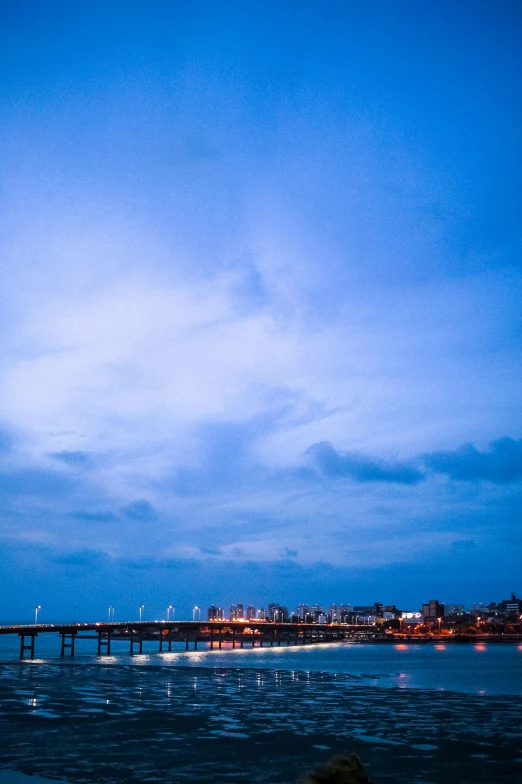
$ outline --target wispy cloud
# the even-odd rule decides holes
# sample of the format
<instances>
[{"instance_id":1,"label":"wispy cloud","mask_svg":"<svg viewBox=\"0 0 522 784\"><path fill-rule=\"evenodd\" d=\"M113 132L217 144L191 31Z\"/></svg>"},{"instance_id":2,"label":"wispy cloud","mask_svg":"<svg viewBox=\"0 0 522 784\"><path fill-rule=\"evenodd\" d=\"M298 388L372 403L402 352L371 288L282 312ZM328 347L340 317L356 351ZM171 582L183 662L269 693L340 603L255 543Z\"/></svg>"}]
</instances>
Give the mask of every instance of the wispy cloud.
<instances>
[{"instance_id":1,"label":"wispy cloud","mask_svg":"<svg viewBox=\"0 0 522 784\"><path fill-rule=\"evenodd\" d=\"M385 482L405 484L415 484L425 479L425 474L411 464L400 462L384 461L353 452L338 452L330 442L320 442L313 445L306 451L313 463L324 476L335 477L349 477L360 482Z\"/></svg>"},{"instance_id":2,"label":"wispy cloud","mask_svg":"<svg viewBox=\"0 0 522 784\"><path fill-rule=\"evenodd\" d=\"M504 437L491 443L488 451L480 451L472 444L468 444L455 451L446 451L434 452L423 456L425 463L432 471L443 474L456 481L485 481L497 484L509 484L522 480L522 439L518 440L508 437Z\"/></svg>"},{"instance_id":3,"label":"wispy cloud","mask_svg":"<svg viewBox=\"0 0 522 784\"><path fill-rule=\"evenodd\" d=\"M149 501L145 499L138 499L121 510L123 515L132 520L148 522L157 519L158 515L157 512Z\"/></svg>"},{"instance_id":4,"label":"wispy cloud","mask_svg":"<svg viewBox=\"0 0 522 784\"><path fill-rule=\"evenodd\" d=\"M87 453L79 451L63 451L50 454L52 457L74 468L81 468L88 467L91 462L91 456Z\"/></svg>"}]
</instances>

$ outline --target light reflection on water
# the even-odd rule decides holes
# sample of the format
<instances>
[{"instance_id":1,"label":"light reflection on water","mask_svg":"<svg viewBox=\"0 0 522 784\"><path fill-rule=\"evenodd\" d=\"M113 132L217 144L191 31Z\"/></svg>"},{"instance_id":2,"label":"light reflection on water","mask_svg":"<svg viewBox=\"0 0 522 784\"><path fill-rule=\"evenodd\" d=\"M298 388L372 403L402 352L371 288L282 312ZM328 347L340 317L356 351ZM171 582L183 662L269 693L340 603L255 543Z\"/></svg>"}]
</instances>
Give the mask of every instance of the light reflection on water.
<instances>
[{"instance_id":1,"label":"light reflection on water","mask_svg":"<svg viewBox=\"0 0 522 784\"><path fill-rule=\"evenodd\" d=\"M186 651L184 643L174 646L171 653L159 653L155 642L144 643L144 653L130 656L127 643L113 642L110 656L96 657L94 642L87 640L77 640L75 659L59 657L60 647L57 637L40 635L36 642L38 659L25 661L38 667L47 662L70 664L100 663L107 666L122 665L169 668L174 667L230 668L289 671L310 678L310 672L338 673L353 676L355 684L418 689L440 689L476 694L511 694L522 695L522 644L463 644L447 643L425 644L406 643L388 644L356 644L344 643L298 647L228 648L210 650L202 645L198 651ZM18 638L0 637L0 660L18 660Z\"/></svg>"}]
</instances>

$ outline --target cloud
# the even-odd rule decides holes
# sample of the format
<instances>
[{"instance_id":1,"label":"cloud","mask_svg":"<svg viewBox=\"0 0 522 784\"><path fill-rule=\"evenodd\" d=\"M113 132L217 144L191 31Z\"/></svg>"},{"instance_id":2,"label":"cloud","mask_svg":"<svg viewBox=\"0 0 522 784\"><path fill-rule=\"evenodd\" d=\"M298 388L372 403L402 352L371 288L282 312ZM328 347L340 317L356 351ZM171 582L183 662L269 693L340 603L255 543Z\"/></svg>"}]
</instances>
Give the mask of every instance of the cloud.
<instances>
[{"instance_id":1,"label":"cloud","mask_svg":"<svg viewBox=\"0 0 522 784\"><path fill-rule=\"evenodd\" d=\"M424 479L426 475L410 464L398 462L389 462L374 458L370 458L355 452L338 452L329 441L324 441L313 444L306 450L316 468L325 476L334 478L341 477L348 477L360 482L384 482L408 484L416 484Z\"/></svg>"},{"instance_id":2,"label":"cloud","mask_svg":"<svg viewBox=\"0 0 522 784\"><path fill-rule=\"evenodd\" d=\"M7 454L11 450L12 444L12 438L10 434L7 430L0 428L0 454Z\"/></svg>"},{"instance_id":3,"label":"cloud","mask_svg":"<svg viewBox=\"0 0 522 784\"><path fill-rule=\"evenodd\" d=\"M87 467L91 462L91 454L80 451L63 451L61 452L56 452L51 454L52 457L63 462L72 467Z\"/></svg>"},{"instance_id":4,"label":"cloud","mask_svg":"<svg viewBox=\"0 0 522 784\"><path fill-rule=\"evenodd\" d=\"M491 443L489 451L481 452L471 444L467 444L455 451L443 451L430 453L423 456L424 461L429 468L436 473L445 474L450 478L457 481L472 481L483 480L498 484L508 484L516 482L522 479L522 439L515 440L506 436Z\"/></svg>"},{"instance_id":5,"label":"cloud","mask_svg":"<svg viewBox=\"0 0 522 784\"><path fill-rule=\"evenodd\" d=\"M0 473L0 492L7 495L32 495L46 497L57 496L69 492L76 486L70 477L60 473L34 468L21 468Z\"/></svg>"},{"instance_id":6,"label":"cloud","mask_svg":"<svg viewBox=\"0 0 522 784\"><path fill-rule=\"evenodd\" d=\"M122 508L122 513L127 517L134 520L145 521L151 521L156 520L158 516L156 511L149 501L145 499L140 499L127 506Z\"/></svg>"},{"instance_id":7,"label":"cloud","mask_svg":"<svg viewBox=\"0 0 522 784\"><path fill-rule=\"evenodd\" d=\"M178 558L180 559L170 558L142 557L144 558L136 558L122 559L120 562L121 566L130 569L141 571L145 571L159 569L180 570L199 566L199 561L194 558Z\"/></svg>"},{"instance_id":8,"label":"cloud","mask_svg":"<svg viewBox=\"0 0 522 784\"><path fill-rule=\"evenodd\" d=\"M83 550L81 551L56 555L51 558L52 563L61 565L85 567L85 566L98 567L107 560L107 556L103 553L91 550Z\"/></svg>"},{"instance_id":9,"label":"cloud","mask_svg":"<svg viewBox=\"0 0 522 784\"><path fill-rule=\"evenodd\" d=\"M115 515L111 512L75 512L71 514L71 518L84 522L112 522L117 519Z\"/></svg>"},{"instance_id":10,"label":"cloud","mask_svg":"<svg viewBox=\"0 0 522 784\"><path fill-rule=\"evenodd\" d=\"M451 545L452 549L460 553L466 553L477 548L476 540L472 539L467 539L463 540L458 540L454 541Z\"/></svg>"},{"instance_id":11,"label":"cloud","mask_svg":"<svg viewBox=\"0 0 522 784\"><path fill-rule=\"evenodd\" d=\"M221 555L222 552L220 548L216 547L208 546L201 546L199 549L200 553L204 555Z\"/></svg>"}]
</instances>

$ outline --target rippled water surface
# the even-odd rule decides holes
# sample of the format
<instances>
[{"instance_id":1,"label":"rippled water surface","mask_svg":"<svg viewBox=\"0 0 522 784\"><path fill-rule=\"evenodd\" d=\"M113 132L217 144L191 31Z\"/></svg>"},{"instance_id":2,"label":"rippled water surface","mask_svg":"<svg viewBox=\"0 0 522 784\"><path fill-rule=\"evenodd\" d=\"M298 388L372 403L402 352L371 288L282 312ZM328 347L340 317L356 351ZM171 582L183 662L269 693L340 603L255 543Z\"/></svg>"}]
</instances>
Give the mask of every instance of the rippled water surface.
<instances>
[{"instance_id":1,"label":"rippled water surface","mask_svg":"<svg viewBox=\"0 0 522 784\"><path fill-rule=\"evenodd\" d=\"M231 647L211 650L200 644L200 650L185 652L184 645L179 645L177 650L169 654L157 653L157 643L144 643L144 655L128 655L128 643L118 642L112 644L112 656L100 659L92 654L96 651L96 640L79 640L77 644L75 662L104 662L111 665L130 664L141 666L210 667L233 667L263 669L308 670L318 672L343 673L357 676L370 685L389 687L441 689L484 695L501 694L522 696L522 645L493 643L487 644L356 644L342 643L319 645L245 649ZM58 635L42 635L37 638L35 651L39 661L56 660L60 650L60 639ZM0 637L0 660L17 660L19 653L18 637Z\"/></svg>"},{"instance_id":2,"label":"rippled water surface","mask_svg":"<svg viewBox=\"0 0 522 784\"><path fill-rule=\"evenodd\" d=\"M157 654L150 652L131 658L122 652L106 659L93 658L88 649L75 659L42 658L31 662L5 661L0 664L0 765L50 778L85 784L147 781L156 782L295 782L300 772L324 762L334 752L356 750L377 781L458 784L481 782L514 784L522 781L522 651L513 645L444 646L339 645L295 648ZM3 659L11 657L4 646Z\"/></svg>"}]
</instances>

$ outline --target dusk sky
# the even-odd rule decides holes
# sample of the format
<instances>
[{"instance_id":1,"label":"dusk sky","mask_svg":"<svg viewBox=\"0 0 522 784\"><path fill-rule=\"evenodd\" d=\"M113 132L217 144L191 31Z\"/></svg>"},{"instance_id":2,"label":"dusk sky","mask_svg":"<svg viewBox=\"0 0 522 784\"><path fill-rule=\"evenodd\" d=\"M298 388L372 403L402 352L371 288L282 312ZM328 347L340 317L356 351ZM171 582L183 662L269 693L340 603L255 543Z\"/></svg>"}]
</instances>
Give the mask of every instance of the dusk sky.
<instances>
[{"instance_id":1,"label":"dusk sky","mask_svg":"<svg viewBox=\"0 0 522 784\"><path fill-rule=\"evenodd\" d=\"M0 9L0 328L0 619L29 618L36 603L42 605L41 619L104 618L111 603L117 619L163 616L169 603L187 618L193 606L311 602L395 603L403 609L418 609L421 601L497 601L522 588L521 258L522 5L508 0L252 2L69 2L5 0Z\"/></svg>"}]
</instances>

